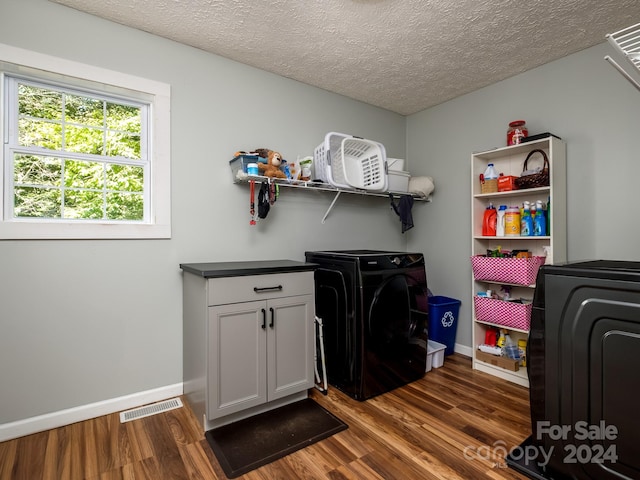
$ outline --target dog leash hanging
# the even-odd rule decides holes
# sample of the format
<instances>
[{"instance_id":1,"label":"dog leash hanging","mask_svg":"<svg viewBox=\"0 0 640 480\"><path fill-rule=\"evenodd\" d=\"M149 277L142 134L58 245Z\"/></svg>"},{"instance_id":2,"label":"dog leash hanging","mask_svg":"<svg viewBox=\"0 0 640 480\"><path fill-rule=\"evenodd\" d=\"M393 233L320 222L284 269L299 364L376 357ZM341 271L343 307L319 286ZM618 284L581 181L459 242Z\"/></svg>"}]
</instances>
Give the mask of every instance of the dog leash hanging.
<instances>
[{"instance_id":1,"label":"dog leash hanging","mask_svg":"<svg viewBox=\"0 0 640 480\"><path fill-rule=\"evenodd\" d=\"M270 205L273 205L276 201L279 195L279 186L276 182L271 183L270 181L269 190L269 201Z\"/></svg>"},{"instance_id":2,"label":"dog leash hanging","mask_svg":"<svg viewBox=\"0 0 640 480\"><path fill-rule=\"evenodd\" d=\"M250 225L256 225L255 216L255 182L254 180L250 180L250 214L251 216Z\"/></svg>"}]
</instances>

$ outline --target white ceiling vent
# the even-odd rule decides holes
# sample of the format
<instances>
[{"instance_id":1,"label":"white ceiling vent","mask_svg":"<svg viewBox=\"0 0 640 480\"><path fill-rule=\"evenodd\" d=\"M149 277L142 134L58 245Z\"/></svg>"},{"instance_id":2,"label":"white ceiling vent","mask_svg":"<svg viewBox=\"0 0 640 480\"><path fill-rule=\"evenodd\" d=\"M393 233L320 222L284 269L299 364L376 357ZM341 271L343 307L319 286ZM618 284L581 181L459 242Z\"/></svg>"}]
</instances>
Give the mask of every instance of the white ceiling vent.
<instances>
[{"instance_id":1,"label":"white ceiling vent","mask_svg":"<svg viewBox=\"0 0 640 480\"><path fill-rule=\"evenodd\" d=\"M182 407L183 405L179 398L175 398L149 405L126 411L120 413L120 421L123 423L133 420L161 413Z\"/></svg>"}]
</instances>

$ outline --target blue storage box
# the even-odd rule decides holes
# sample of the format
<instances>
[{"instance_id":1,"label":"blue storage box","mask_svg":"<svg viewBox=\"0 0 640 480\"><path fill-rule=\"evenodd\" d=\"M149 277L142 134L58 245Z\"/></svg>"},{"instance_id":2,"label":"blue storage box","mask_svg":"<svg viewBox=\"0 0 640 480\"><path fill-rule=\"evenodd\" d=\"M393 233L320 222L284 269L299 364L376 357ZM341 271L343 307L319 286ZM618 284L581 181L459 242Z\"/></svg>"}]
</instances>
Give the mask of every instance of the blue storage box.
<instances>
[{"instance_id":1,"label":"blue storage box","mask_svg":"<svg viewBox=\"0 0 640 480\"><path fill-rule=\"evenodd\" d=\"M247 177L247 165L251 163L259 163L260 159L259 155L251 155L243 154L235 157L231 160L229 162L233 177L234 181L240 180Z\"/></svg>"}]
</instances>

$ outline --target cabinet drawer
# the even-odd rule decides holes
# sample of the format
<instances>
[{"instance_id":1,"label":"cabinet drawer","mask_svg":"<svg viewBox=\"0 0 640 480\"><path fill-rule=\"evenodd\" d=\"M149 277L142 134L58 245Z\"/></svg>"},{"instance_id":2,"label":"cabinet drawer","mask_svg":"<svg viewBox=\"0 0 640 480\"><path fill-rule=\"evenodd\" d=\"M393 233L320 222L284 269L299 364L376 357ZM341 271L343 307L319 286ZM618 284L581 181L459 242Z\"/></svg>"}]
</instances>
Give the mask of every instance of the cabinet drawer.
<instances>
[{"instance_id":1,"label":"cabinet drawer","mask_svg":"<svg viewBox=\"0 0 640 480\"><path fill-rule=\"evenodd\" d=\"M218 305L293 296L313 293L314 287L313 271L233 277L215 278L208 279L208 305Z\"/></svg>"}]
</instances>

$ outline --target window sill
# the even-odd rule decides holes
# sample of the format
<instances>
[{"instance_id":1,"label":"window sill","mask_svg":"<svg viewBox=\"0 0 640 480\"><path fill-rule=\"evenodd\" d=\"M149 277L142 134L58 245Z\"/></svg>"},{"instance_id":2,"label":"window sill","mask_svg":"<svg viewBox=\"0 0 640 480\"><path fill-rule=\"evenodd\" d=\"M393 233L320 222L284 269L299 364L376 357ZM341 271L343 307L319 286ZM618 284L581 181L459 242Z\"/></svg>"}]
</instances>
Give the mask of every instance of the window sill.
<instances>
[{"instance_id":1,"label":"window sill","mask_svg":"<svg viewBox=\"0 0 640 480\"><path fill-rule=\"evenodd\" d=\"M64 239L166 239L171 238L171 229L170 224L163 225L159 224L126 224L88 223L34 222L0 222L0 240L29 240Z\"/></svg>"}]
</instances>

